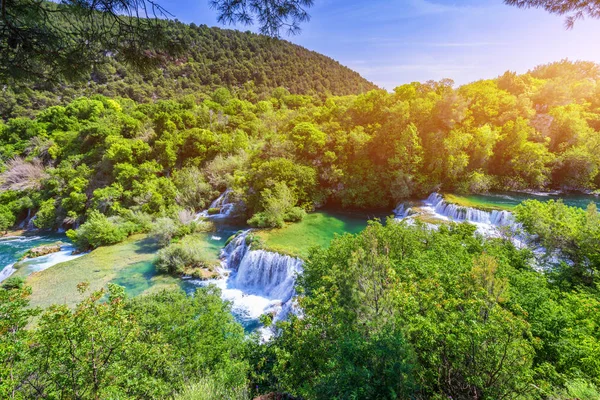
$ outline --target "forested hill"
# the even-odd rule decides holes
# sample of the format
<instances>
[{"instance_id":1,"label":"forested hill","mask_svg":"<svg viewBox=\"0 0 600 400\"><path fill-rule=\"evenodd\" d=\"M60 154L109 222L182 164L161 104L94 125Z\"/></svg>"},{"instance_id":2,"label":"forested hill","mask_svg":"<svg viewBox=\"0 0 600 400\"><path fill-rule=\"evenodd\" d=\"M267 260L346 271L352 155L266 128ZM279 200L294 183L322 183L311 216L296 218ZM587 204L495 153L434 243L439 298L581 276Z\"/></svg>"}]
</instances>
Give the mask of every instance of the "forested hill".
<instances>
[{"instance_id":1,"label":"forested hill","mask_svg":"<svg viewBox=\"0 0 600 400\"><path fill-rule=\"evenodd\" d=\"M323 55L288 42L252 33L193 24L174 23L175 34L187 45L184 54L177 59L166 62L159 68L143 75L114 60L100 67L91 74L89 81L54 87L38 81L28 87L16 88L11 87L5 88L0 106L0 114L4 118L29 115L33 112L52 105L64 104L81 95L103 94L109 97L120 96L130 98L138 102L146 102L158 99L177 99L189 94L197 95L225 86L231 89L242 88L252 96L269 97L273 89L281 86L294 94L343 95L364 93L377 87L356 72Z\"/></svg>"}]
</instances>

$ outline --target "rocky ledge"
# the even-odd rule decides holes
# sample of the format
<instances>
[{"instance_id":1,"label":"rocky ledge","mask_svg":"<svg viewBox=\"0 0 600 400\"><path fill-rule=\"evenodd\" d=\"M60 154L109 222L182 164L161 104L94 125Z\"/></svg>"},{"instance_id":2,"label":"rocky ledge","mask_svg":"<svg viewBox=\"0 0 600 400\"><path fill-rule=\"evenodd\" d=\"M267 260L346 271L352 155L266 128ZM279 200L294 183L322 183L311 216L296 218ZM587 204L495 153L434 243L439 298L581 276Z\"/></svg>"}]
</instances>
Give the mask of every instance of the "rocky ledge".
<instances>
[{"instance_id":1,"label":"rocky ledge","mask_svg":"<svg viewBox=\"0 0 600 400\"><path fill-rule=\"evenodd\" d=\"M53 253L60 252L62 243L57 243L55 244L38 246L31 249L23 256L23 259L30 258L34 258L44 256Z\"/></svg>"}]
</instances>

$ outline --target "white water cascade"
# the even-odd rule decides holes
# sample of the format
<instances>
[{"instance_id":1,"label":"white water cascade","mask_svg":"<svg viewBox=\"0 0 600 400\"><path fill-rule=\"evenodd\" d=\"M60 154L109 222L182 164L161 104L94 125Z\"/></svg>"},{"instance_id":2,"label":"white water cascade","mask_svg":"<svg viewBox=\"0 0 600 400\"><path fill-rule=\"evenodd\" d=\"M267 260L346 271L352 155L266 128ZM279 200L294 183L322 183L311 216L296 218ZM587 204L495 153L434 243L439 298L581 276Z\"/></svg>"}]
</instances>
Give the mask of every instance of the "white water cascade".
<instances>
[{"instance_id":1,"label":"white water cascade","mask_svg":"<svg viewBox=\"0 0 600 400\"><path fill-rule=\"evenodd\" d=\"M516 225L512 214L508 211L500 210L487 211L474 208L461 206L447 202L439 193L433 192L426 200L422 201L423 206L417 207L408 207L401 203L393 210L397 220L408 219L420 215L435 219L444 221L465 222L470 222L477 226L478 231L483 234L489 236L494 236L498 234L500 228L505 227L509 227L515 229Z\"/></svg>"},{"instance_id":2,"label":"white water cascade","mask_svg":"<svg viewBox=\"0 0 600 400\"><path fill-rule=\"evenodd\" d=\"M196 215L196 219L203 218L207 218L222 219L230 217L232 213L235 209L235 204L230 201L231 190L227 188L227 190L211 203L209 209L202 211ZM219 212L215 214L210 214L208 211L212 209L219 209Z\"/></svg>"},{"instance_id":3,"label":"white water cascade","mask_svg":"<svg viewBox=\"0 0 600 400\"><path fill-rule=\"evenodd\" d=\"M221 278L204 282L196 281L200 285L210 283L217 285L221 289L223 299L232 302L232 311L244 322L257 321L262 314L271 314L274 321L284 319L293 307L293 299L295 295L295 283L297 275L302 272L302 260L289 256L262 250L252 250L246 241L249 230L237 235L222 251ZM271 329L261 329L262 336L266 339L274 333Z\"/></svg>"},{"instance_id":4,"label":"white water cascade","mask_svg":"<svg viewBox=\"0 0 600 400\"><path fill-rule=\"evenodd\" d=\"M62 245L60 251L42 256L33 258L26 259L19 263L19 268L25 268L28 274L45 270L60 263L66 262L79 257L83 255L83 253L77 254L73 254L75 248L71 245ZM0 283L9 277L16 272L15 262L4 267L0 272Z\"/></svg>"},{"instance_id":5,"label":"white water cascade","mask_svg":"<svg viewBox=\"0 0 600 400\"><path fill-rule=\"evenodd\" d=\"M4 281L6 279L12 275L16 270L14 267L14 263L13 263L4 267L0 272L0 282Z\"/></svg>"},{"instance_id":6,"label":"white water cascade","mask_svg":"<svg viewBox=\"0 0 600 400\"><path fill-rule=\"evenodd\" d=\"M499 211L495 210L491 212L468 207L459 206L445 201L442 195L434 192L425 201L425 205L432 207L435 213L454 221L466 221L478 224L500 226L511 225L514 221L511 213L507 211Z\"/></svg>"}]
</instances>

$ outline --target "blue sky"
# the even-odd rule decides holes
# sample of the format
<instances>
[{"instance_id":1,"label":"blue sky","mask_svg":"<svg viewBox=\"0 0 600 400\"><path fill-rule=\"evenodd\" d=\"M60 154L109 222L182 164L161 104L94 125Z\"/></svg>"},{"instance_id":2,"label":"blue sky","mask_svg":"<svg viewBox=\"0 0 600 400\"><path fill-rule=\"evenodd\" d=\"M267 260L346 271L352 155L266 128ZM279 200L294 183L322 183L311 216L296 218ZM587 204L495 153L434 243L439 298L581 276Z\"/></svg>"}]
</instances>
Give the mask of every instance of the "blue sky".
<instances>
[{"instance_id":1,"label":"blue sky","mask_svg":"<svg viewBox=\"0 0 600 400\"><path fill-rule=\"evenodd\" d=\"M347 0L315 0L315 6L310 9L311 21L304 24L302 34L284 39L324 54L357 71L374 83L389 90L404 83L449 78L460 84L484 78L493 78L508 70L523 73L537 65L562 59L600 61L600 20L580 20L572 30L565 30L563 17L552 15L540 10L525 10L507 6L500 0L373 0L369 1ZM180 21L218 26L215 11L210 9L207 0L162 0L162 4ZM244 26L233 26L242 30L255 30Z\"/></svg>"}]
</instances>

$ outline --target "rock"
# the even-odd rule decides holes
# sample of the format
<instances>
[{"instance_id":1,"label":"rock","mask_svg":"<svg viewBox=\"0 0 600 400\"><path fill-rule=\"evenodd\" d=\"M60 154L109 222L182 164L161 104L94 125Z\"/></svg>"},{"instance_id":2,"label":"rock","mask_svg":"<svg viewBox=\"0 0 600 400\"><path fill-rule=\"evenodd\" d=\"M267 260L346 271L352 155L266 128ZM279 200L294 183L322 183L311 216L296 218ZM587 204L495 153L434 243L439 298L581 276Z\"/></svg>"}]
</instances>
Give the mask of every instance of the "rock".
<instances>
[{"instance_id":1,"label":"rock","mask_svg":"<svg viewBox=\"0 0 600 400\"><path fill-rule=\"evenodd\" d=\"M284 393L279 393L274 392L267 394L256 397L252 400L295 400L296 398Z\"/></svg>"},{"instance_id":2,"label":"rock","mask_svg":"<svg viewBox=\"0 0 600 400\"><path fill-rule=\"evenodd\" d=\"M57 243L57 244L39 246L31 249L25 254L24 258L34 258L39 257L53 253L59 252L61 249L61 243Z\"/></svg>"}]
</instances>

